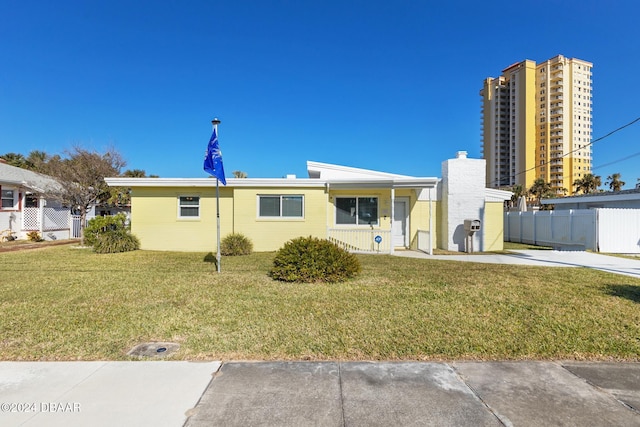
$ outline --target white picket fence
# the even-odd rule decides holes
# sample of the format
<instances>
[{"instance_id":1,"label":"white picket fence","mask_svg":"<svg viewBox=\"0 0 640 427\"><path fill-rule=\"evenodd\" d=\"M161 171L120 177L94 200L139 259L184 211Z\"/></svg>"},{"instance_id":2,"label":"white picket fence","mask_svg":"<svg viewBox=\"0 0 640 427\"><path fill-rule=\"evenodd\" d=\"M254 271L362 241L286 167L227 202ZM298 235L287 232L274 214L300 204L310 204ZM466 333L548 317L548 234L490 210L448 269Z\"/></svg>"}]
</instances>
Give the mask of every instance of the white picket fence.
<instances>
[{"instance_id":1,"label":"white picket fence","mask_svg":"<svg viewBox=\"0 0 640 427\"><path fill-rule=\"evenodd\" d=\"M527 212L506 212L504 218L504 241L555 247L557 249L590 250L609 253L640 253L640 209L601 209L537 211Z\"/></svg>"}]
</instances>

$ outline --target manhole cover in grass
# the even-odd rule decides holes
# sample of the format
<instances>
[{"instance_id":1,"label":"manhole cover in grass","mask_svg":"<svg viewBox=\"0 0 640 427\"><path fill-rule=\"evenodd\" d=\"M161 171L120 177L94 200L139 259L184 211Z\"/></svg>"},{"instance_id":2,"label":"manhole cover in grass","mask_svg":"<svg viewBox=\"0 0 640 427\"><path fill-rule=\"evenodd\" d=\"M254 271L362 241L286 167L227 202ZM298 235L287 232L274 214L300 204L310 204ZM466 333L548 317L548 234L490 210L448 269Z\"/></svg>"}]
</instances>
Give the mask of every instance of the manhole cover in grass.
<instances>
[{"instance_id":1,"label":"manhole cover in grass","mask_svg":"<svg viewBox=\"0 0 640 427\"><path fill-rule=\"evenodd\" d=\"M167 342L149 342L140 344L131 349L127 354L131 356L140 357L144 357L159 358L166 357L176 352L180 348L179 344L175 343Z\"/></svg>"}]
</instances>

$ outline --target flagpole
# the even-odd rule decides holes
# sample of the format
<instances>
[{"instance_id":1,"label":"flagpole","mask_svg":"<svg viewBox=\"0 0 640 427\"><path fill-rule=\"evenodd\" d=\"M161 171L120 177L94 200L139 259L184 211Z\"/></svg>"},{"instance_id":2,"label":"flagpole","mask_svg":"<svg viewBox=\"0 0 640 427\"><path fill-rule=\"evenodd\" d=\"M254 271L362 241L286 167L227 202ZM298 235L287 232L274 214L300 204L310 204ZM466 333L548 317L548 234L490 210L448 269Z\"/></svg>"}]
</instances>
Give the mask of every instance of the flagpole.
<instances>
[{"instance_id":1,"label":"flagpole","mask_svg":"<svg viewBox=\"0 0 640 427\"><path fill-rule=\"evenodd\" d=\"M220 220L219 197L219 180L216 176L216 209L217 231L217 251L216 256L217 272L220 273L221 269L221 259L220 236ZM213 121L212 119L212 124L217 136L217 126L222 122L215 117Z\"/></svg>"}]
</instances>

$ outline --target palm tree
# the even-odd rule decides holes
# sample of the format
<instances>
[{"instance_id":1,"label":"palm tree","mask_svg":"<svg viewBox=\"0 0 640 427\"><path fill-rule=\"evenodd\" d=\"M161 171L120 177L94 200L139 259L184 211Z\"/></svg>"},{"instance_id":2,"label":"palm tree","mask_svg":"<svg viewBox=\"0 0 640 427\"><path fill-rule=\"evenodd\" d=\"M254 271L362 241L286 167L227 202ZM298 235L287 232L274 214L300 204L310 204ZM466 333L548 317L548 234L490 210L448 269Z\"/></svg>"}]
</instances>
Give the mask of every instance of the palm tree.
<instances>
[{"instance_id":1,"label":"palm tree","mask_svg":"<svg viewBox=\"0 0 640 427\"><path fill-rule=\"evenodd\" d=\"M550 183L545 182L543 178L539 178L534 181L532 186L528 190L529 194L536 197L539 205L540 201L543 197L549 197L552 193L552 189Z\"/></svg>"},{"instance_id":2,"label":"palm tree","mask_svg":"<svg viewBox=\"0 0 640 427\"><path fill-rule=\"evenodd\" d=\"M27 167L32 170L39 172L44 172L47 163L51 158L46 152L38 150L32 150L29 154L26 159Z\"/></svg>"},{"instance_id":3,"label":"palm tree","mask_svg":"<svg viewBox=\"0 0 640 427\"><path fill-rule=\"evenodd\" d=\"M146 172L143 170L138 169L134 169L132 170L127 170L121 175L124 177L143 178L147 177L146 176Z\"/></svg>"},{"instance_id":4,"label":"palm tree","mask_svg":"<svg viewBox=\"0 0 640 427\"><path fill-rule=\"evenodd\" d=\"M574 186L576 186L576 192L581 191L585 194L595 193L601 185L601 177L588 173L583 176L583 178L574 181Z\"/></svg>"},{"instance_id":5,"label":"palm tree","mask_svg":"<svg viewBox=\"0 0 640 427\"><path fill-rule=\"evenodd\" d=\"M522 196L526 196L526 192L525 188L521 185L517 184L513 186L512 185L511 190L512 194L510 206L512 207L517 205L518 201L518 199Z\"/></svg>"},{"instance_id":6,"label":"palm tree","mask_svg":"<svg viewBox=\"0 0 640 427\"><path fill-rule=\"evenodd\" d=\"M14 153L10 152L0 156L2 158L6 161L6 163L12 166L18 167L21 168L27 168L27 162L23 155L18 153Z\"/></svg>"},{"instance_id":7,"label":"palm tree","mask_svg":"<svg viewBox=\"0 0 640 427\"><path fill-rule=\"evenodd\" d=\"M618 173L613 173L613 174L607 177L607 182L604 184L609 186L610 190L617 192L621 190L622 188L626 183L620 179L622 174Z\"/></svg>"}]
</instances>

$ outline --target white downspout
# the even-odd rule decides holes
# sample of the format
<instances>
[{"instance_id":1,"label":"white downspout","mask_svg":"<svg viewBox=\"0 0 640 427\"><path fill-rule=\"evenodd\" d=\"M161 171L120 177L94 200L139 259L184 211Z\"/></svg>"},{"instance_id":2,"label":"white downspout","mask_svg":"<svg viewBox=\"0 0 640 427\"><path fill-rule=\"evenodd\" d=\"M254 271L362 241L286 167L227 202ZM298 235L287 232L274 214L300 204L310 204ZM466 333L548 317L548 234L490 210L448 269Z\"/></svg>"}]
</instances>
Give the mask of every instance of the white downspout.
<instances>
[{"instance_id":1,"label":"white downspout","mask_svg":"<svg viewBox=\"0 0 640 427\"><path fill-rule=\"evenodd\" d=\"M432 232L433 230L433 224L432 203L432 188L429 188L429 255L433 255L433 237L434 237Z\"/></svg>"},{"instance_id":2,"label":"white downspout","mask_svg":"<svg viewBox=\"0 0 640 427\"><path fill-rule=\"evenodd\" d=\"M325 182L326 194L326 204L325 202L326 210L325 220L326 224L326 239L329 240L330 236L330 216L334 210L335 209L331 209L330 204L330 200L329 194L330 190L330 186L329 182Z\"/></svg>"},{"instance_id":3,"label":"white downspout","mask_svg":"<svg viewBox=\"0 0 640 427\"><path fill-rule=\"evenodd\" d=\"M392 183L391 190L391 211L390 232L390 254L394 254L393 226L395 210L394 208L395 194L395 190Z\"/></svg>"}]
</instances>

